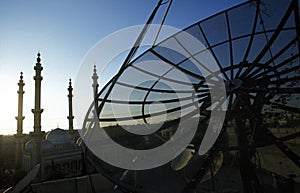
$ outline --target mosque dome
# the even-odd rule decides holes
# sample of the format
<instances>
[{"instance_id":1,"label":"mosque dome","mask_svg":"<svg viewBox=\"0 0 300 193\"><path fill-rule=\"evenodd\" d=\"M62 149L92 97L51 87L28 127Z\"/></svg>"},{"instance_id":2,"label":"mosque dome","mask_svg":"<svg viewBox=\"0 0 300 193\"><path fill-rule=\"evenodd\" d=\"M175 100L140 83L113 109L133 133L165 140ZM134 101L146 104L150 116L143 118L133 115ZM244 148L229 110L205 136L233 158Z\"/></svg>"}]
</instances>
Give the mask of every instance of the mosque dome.
<instances>
[{"instance_id":1,"label":"mosque dome","mask_svg":"<svg viewBox=\"0 0 300 193\"><path fill-rule=\"evenodd\" d=\"M68 144L72 143L72 139L68 132L69 131L64 130L60 128L57 128L53 130L48 133L47 132L46 139L46 140L50 141L53 145Z\"/></svg>"},{"instance_id":2,"label":"mosque dome","mask_svg":"<svg viewBox=\"0 0 300 193\"><path fill-rule=\"evenodd\" d=\"M42 143L42 147L43 151L46 151L53 150L54 146L49 140L44 139Z\"/></svg>"},{"instance_id":3,"label":"mosque dome","mask_svg":"<svg viewBox=\"0 0 300 193\"><path fill-rule=\"evenodd\" d=\"M44 151L48 151L53 149L54 147L52 143L48 140L43 139L42 144L42 150ZM33 149L34 143L34 139L29 140L27 143L26 141L25 147L25 151L31 152Z\"/></svg>"},{"instance_id":4,"label":"mosque dome","mask_svg":"<svg viewBox=\"0 0 300 193\"><path fill-rule=\"evenodd\" d=\"M28 141L25 143L25 149L24 147L25 151L32 151L33 149L34 140L32 139Z\"/></svg>"},{"instance_id":5,"label":"mosque dome","mask_svg":"<svg viewBox=\"0 0 300 193\"><path fill-rule=\"evenodd\" d=\"M57 128L47 133L46 138L46 140L50 141L54 146L56 149L60 149L63 148L63 149L75 146L75 145L68 131L60 128Z\"/></svg>"}]
</instances>

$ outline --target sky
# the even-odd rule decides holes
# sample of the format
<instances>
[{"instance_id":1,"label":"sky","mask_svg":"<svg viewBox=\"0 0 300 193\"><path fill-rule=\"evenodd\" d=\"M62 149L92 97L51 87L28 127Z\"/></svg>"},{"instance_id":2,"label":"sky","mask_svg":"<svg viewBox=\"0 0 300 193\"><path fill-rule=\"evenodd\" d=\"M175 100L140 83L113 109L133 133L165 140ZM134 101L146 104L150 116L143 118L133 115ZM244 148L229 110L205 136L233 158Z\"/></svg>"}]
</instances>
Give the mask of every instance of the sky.
<instances>
[{"instance_id":1,"label":"sky","mask_svg":"<svg viewBox=\"0 0 300 193\"><path fill-rule=\"evenodd\" d=\"M21 70L24 74L25 89L23 111L25 117L23 129L24 133L33 132L33 115L30 110L34 107L34 72L33 68L36 62L36 53L41 52L41 62L44 69L42 73L43 79L42 84L41 107L45 110L42 114L42 131L49 131L58 127L68 130L68 90L68 79L75 79L80 65L88 51L100 40L112 33L123 28L146 23L158 0L66 0L62 1L58 0L47 1L29 0L25 1L17 0L0 0L0 124L0 134L16 134L17 124L15 117L17 113L18 97L17 92L18 88L17 84L19 80ZM164 24L182 29L209 16L245 1L246 0L174 0ZM153 23L159 25L164 9L158 11ZM75 129L81 128L75 122ZM75 98L77 93L73 93Z\"/></svg>"}]
</instances>

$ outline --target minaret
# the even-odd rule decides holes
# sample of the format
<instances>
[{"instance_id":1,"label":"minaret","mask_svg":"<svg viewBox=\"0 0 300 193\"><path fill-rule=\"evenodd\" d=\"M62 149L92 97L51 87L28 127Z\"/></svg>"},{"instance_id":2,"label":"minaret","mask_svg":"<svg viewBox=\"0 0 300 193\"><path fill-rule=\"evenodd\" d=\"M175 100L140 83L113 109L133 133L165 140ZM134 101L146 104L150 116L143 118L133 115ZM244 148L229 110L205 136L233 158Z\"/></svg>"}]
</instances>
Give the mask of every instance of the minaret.
<instances>
[{"instance_id":1,"label":"minaret","mask_svg":"<svg viewBox=\"0 0 300 193\"><path fill-rule=\"evenodd\" d=\"M97 123L99 124L99 120L97 115L97 111L96 110L98 106L98 99L97 97L99 84L98 83L98 78L96 66L95 64L93 67L93 75L91 76L93 81L92 86L93 90L91 91L93 92L92 95L94 99L94 108L92 109L93 117L95 122L94 127L98 124ZM91 129L88 133L87 131L87 135L84 136L84 139L87 140L93 139L95 137L94 133L96 129ZM86 151L86 145L83 151L84 154Z\"/></svg>"},{"instance_id":2,"label":"minaret","mask_svg":"<svg viewBox=\"0 0 300 193\"><path fill-rule=\"evenodd\" d=\"M94 66L92 80L93 78L93 86L92 84L93 88L94 100L95 107L98 107L98 102L97 97L99 84L98 83L98 78L96 66L95 64Z\"/></svg>"},{"instance_id":3,"label":"minaret","mask_svg":"<svg viewBox=\"0 0 300 193\"><path fill-rule=\"evenodd\" d=\"M40 53L38 53L37 56L38 56L36 65L34 68L35 72L36 70L36 75L33 77L35 81L35 108L31 110L34 115L34 133L37 134L41 133L41 115L43 111L43 109L41 109L41 82L43 79L42 75L41 77L41 72L43 69L42 65L41 64Z\"/></svg>"},{"instance_id":4,"label":"minaret","mask_svg":"<svg viewBox=\"0 0 300 193\"><path fill-rule=\"evenodd\" d=\"M70 134L72 138L74 138L74 134L75 132L73 126L73 121L74 117L73 115L72 100L73 95L72 92L73 91L71 79L69 79L69 85L68 89L69 93L67 96L68 96L69 104L69 116L67 117L69 121L69 134Z\"/></svg>"},{"instance_id":5,"label":"minaret","mask_svg":"<svg viewBox=\"0 0 300 193\"><path fill-rule=\"evenodd\" d=\"M41 70L42 72L43 68L41 64L40 53L38 53L37 56L37 62L34 68L34 69L36 73L34 77L33 77L35 81L35 105L33 110L32 108L32 112L34 115L34 127L33 125L34 130L35 131L30 133L31 137L35 140L32 161L32 167L41 162L41 149L42 141L44 134L45 133L41 131L41 115L43 111L43 109L41 109L41 82L43 78L41 75Z\"/></svg>"},{"instance_id":6,"label":"minaret","mask_svg":"<svg viewBox=\"0 0 300 193\"><path fill-rule=\"evenodd\" d=\"M18 92L17 90L18 96L18 116L15 117L17 121L17 134L14 135L15 139L16 146L15 156L16 154L16 169L21 169L22 165L23 155L24 137L23 130L23 121L25 117L23 115L23 94L25 93L23 89L23 88L25 84L23 80L23 74L21 71L20 75L20 79L18 84L19 88Z\"/></svg>"}]
</instances>

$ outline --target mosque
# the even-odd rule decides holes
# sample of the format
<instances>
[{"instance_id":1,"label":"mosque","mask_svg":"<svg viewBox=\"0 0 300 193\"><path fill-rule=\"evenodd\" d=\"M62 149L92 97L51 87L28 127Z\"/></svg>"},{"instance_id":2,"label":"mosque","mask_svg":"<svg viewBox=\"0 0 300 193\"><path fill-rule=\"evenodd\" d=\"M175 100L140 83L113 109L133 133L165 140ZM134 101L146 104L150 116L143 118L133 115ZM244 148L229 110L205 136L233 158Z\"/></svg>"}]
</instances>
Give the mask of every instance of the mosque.
<instances>
[{"instance_id":1,"label":"mosque","mask_svg":"<svg viewBox=\"0 0 300 193\"><path fill-rule=\"evenodd\" d=\"M41 81L43 80L42 73L43 68L41 62L41 54L38 52L35 67L34 65L35 75L33 78L35 82L35 91L34 108L32 112L34 116L34 122L33 131L28 134L23 134L23 121L25 117L23 115L23 98L24 92L23 88L25 84L23 78L23 73L21 72L18 84L18 115L16 116L17 124L17 132L13 137L14 144L9 151L14 151L14 155L12 161L15 161L10 165L15 165L15 174L19 172L23 174L16 178L13 184L9 183L5 189L0 188L0 192L11 193L28 192L38 192L42 193L63 192L77 193L86 192L115 192L115 185L102 175L90 169L87 161L84 155L86 150L78 131L74 129L73 124L74 115L73 114L72 100L73 96L72 91L73 91L71 79L69 81L68 93L69 113L67 117L69 121L69 126L68 130L57 128L48 132L42 131L41 120L41 115L43 111L41 107ZM94 66L93 77L93 89L97 89L98 85L98 76L96 70L96 66Z\"/></svg>"},{"instance_id":2,"label":"mosque","mask_svg":"<svg viewBox=\"0 0 300 193\"><path fill-rule=\"evenodd\" d=\"M41 107L41 82L44 78L40 75L43 69L41 62L40 53L38 53L36 65L34 66L35 74L34 78L35 84L35 102L34 109L31 110L34 115L34 131L29 133L29 141L23 133L23 121L25 117L23 115L23 96L24 92L23 88L25 84L23 80L23 74L21 71L20 79L18 83L19 88L18 93L18 116L16 117L17 121L17 133L14 135L16 151L15 150L16 169L22 170L29 172L38 164L40 164L40 171L38 177L38 181L52 180L62 178L73 177L81 175L83 171L83 166L82 159L83 155L82 148L75 142L78 140L79 136L78 132L73 128L73 118L74 120L72 105L72 91L73 91L71 79L69 81L68 93L69 105L69 113L68 117L69 123L69 129L65 130L57 128L48 132L41 131L41 115L43 111Z\"/></svg>"}]
</instances>

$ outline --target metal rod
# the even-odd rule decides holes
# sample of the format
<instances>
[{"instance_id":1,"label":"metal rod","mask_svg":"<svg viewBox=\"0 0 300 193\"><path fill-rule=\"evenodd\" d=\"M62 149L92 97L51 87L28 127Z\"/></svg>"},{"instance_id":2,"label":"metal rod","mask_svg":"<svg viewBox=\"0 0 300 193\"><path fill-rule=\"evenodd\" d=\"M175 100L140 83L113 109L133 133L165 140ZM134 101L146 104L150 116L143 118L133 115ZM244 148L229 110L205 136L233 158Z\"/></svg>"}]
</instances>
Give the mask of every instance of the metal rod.
<instances>
[{"instance_id":1,"label":"metal rod","mask_svg":"<svg viewBox=\"0 0 300 193\"><path fill-rule=\"evenodd\" d=\"M129 53L123 63L119 71L116 75L112 80L112 83L109 88L103 99L103 101L100 105L97 111L97 114L101 114L100 113L104 106L105 102L106 101L114 86L116 82L120 76L126 68L126 67L136 52L146 33L149 27L149 23L150 25L159 8L163 0L159 0L155 8L144 26L134 45L131 49Z\"/></svg>"},{"instance_id":2,"label":"metal rod","mask_svg":"<svg viewBox=\"0 0 300 193\"><path fill-rule=\"evenodd\" d=\"M167 15L172 2L172 0L169 0L169 2L163 17L157 33L155 39L153 43L153 47L154 46L157 40L161 30L163 24L165 20Z\"/></svg>"}]
</instances>

